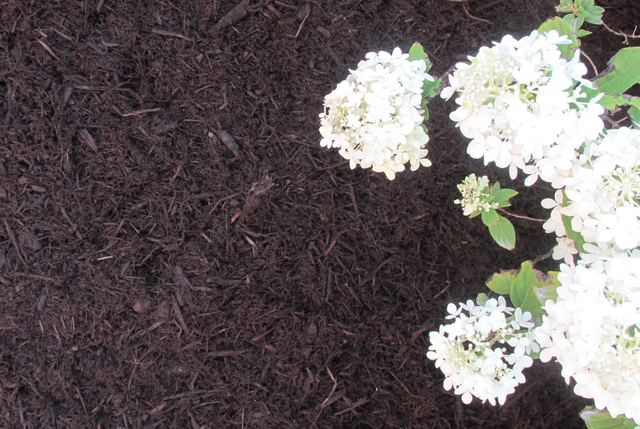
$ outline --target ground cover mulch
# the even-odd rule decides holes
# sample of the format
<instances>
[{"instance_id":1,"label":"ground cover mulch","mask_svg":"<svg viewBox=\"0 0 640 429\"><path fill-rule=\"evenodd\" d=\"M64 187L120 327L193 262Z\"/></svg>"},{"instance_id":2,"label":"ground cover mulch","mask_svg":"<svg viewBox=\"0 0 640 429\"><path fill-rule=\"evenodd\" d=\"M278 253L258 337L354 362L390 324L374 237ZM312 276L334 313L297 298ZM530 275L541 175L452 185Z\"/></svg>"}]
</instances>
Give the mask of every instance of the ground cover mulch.
<instances>
[{"instance_id":1,"label":"ground cover mulch","mask_svg":"<svg viewBox=\"0 0 640 429\"><path fill-rule=\"evenodd\" d=\"M583 428L578 413L588 402L574 396L554 364L534 366L526 372L528 380L501 408L477 403L464 407L459 398L442 388L442 374L425 358L429 332L442 323L447 303L475 297L491 274L548 253L554 241L536 222L514 219L519 241L514 252L498 248L478 219L466 219L454 203L457 183L470 172L485 174L519 191L512 211L543 219L548 215L538 202L553 191L542 183L528 188L466 156L466 141L447 118L453 105L434 99L429 122L431 168L402 173L392 183L380 174L350 168L336 152L319 147L318 118L324 97L367 53L422 42L438 74L506 33L522 37L555 12L553 0L443 1L383 0L307 1L293 0L0 1L0 428ZM640 18L640 6L636 0L602 0L608 25L630 33ZM597 28L584 45L600 70L621 45L621 38ZM544 259L537 268L554 269L558 264Z\"/></svg>"}]
</instances>

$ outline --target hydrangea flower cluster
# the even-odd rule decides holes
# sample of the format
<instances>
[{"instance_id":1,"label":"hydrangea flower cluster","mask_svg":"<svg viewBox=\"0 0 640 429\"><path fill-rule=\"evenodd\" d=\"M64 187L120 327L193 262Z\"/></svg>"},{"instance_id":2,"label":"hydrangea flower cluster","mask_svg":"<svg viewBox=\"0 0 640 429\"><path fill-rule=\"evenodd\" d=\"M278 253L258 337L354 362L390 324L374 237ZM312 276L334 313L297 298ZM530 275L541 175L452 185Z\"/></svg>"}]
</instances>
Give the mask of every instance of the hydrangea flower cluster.
<instances>
[{"instance_id":1,"label":"hydrangea flower cluster","mask_svg":"<svg viewBox=\"0 0 640 429\"><path fill-rule=\"evenodd\" d=\"M581 234L587 243L591 243L605 250L613 246L623 250L629 250L640 246L640 130L627 128L606 131L602 137L585 145L584 152L574 160L570 169L561 183L564 187L564 191L557 191L554 199L546 199L541 202L543 206L552 210L550 218L544 225L546 232L555 232L560 238L566 234L566 229L562 222L562 215L571 217L571 229Z\"/></svg>"},{"instance_id":2,"label":"hydrangea flower cluster","mask_svg":"<svg viewBox=\"0 0 640 429\"><path fill-rule=\"evenodd\" d=\"M332 92L325 97L325 112L320 114L321 123L320 132L322 136L321 146L331 148L339 148L339 153L349 161L352 169L359 165L363 168L371 168L377 172L384 172L389 180L393 180L396 173L405 170L405 164L409 161L412 172L421 166L430 166L431 162L426 158L428 151L425 147L429 139L422 124L424 119L421 108L423 84L425 80L434 81L433 77L426 73L426 63L422 60L412 61L408 60L408 54L403 54L399 48L395 48L391 54L383 51L376 53L367 53L365 61L360 62L356 70L350 70L350 75Z\"/></svg>"},{"instance_id":3,"label":"hydrangea flower cluster","mask_svg":"<svg viewBox=\"0 0 640 429\"><path fill-rule=\"evenodd\" d=\"M464 403L470 403L474 396L485 402L504 404L507 396L515 391L515 387L526 381L522 371L532 365L533 361L529 355L532 349L535 351L539 349L531 330L534 326L530 313L508 307L504 299L501 295L498 299L492 298L480 305L470 300L457 307L452 302L447 308L448 314L447 319L453 319L452 323L440 326L438 331L432 331L429 335L431 343L427 357L435 361L435 366L441 369L445 376L444 385L445 390L454 389L454 394L461 395Z\"/></svg>"},{"instance_id":4,"label":"hydrangea flower cluster","mask_svg":"<svg viewBox=\"0 0 640 429\"><path fill-rule=\"evenodd\" d=\"M456 199L453 203L462 205L464 215L468 216L480 210L484 210L487 211L498 207L498 203L491 203L486 201L487 194L484 191L489 187L489 181L487 176L483 176L478 178L472 173L464 179L462 183L457 186L462 195L462 200Z\"/></svg>"},{"instance_id":5,"label":"hydrangea flower cluster","mask_svg":"<svg viewBox=\"0 0 640 429\"><path fill-rule=\"evenodd\" d=\"M575 393L586 398L593 398L597 409L606 409L614 417L622 414L640 423L640 338L637 334L640 330L640 250L636 249L631 252L610 251L606 257L599 256L579 262L577 266L562 264L558 279L562 285L557 289L558 297L556 302L550 300L544 305L548 316L543 316L543 324L534 330L536 340L542 348L540 359L545 362L555 358L562 366L562 373L568 384L572 377L576 384L574 388Z\"/></svg>"},{"instance_id":6,"label":"hydrangea flower cluster","mask_svg":"<svg viewBox=\"0 0 640 429\"><path fill-rule=\"evenodd\" d=\"M591 84L581 77L588 71L580 61L578 51L570 62L563 58L558 46L570 42L566 36L560 36L555 30L542 35L536 31L518 41L509 34L492 47L482 47L476 57L469 57L470 63L458 63L449 80L450 86L441 91L441 97L448 99L457 91L456 103L461 106L449 115L465 136L472 139L467 150L470 156L477 159L483 158L485 165L491 162L502 168L509 168L510 176L515 179L519 169L529 175L524 184L531 185L539 178L555 184L562 172L570 168L577 151L586 139L595 140L604 125L599 116L605 111L597 102L597 97L586 103L578 100L584 96L582 88Z\"/></svg>"}]
</instances>

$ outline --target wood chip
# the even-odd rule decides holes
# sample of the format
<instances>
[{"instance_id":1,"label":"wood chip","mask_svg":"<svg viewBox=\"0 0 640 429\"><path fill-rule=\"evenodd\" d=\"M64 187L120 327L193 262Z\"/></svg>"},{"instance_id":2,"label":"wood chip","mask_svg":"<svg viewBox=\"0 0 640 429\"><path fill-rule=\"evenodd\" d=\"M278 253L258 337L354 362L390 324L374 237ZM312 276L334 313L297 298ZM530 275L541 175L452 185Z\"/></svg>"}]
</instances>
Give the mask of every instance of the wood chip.
<instances>
[{"instance_id":1,"label":"wood chip","mask_svg":"<svg viewBox=\"0 0 640 429\"><path fill-rule=\"evenodd\" d=\"M213 31L217 32L237 22L246 16L248 13L247 6L248 8L248 0L241 0L235 7L218 21L213 27Z\"/></svg>"},{"instance_id":2,"label":"wood chip","mask_svg":"<svg viewBox=\"0 0 640 429\"><path fill-rule=\"evenodd\" d=\"M83 127L78 133L78 139L85 144L91 149L95 152L99 151L98 150L97 145L96 145L94 140L90 133L85 129Z\"/></svg>"},{"instance_id":3,"label":"wood chip","mask_svg":"<svg viewBox=\"0 0 640 429\"><path fill-rule=\"evenodd\" d=\"M220 141L238 158L242 156L240 149L233 136L230 135L227 131L223 130L214 130L213 131ZM211 132L208 137L213 138L214 136Z\"/></svg>"},{"instance_id":4,"label":"wood chip","mask_svg":"<svg viewBox=\"0 0 640 429\"><path fill-rule=\"evenodd\" d=\"M320 26L318 26L317 29L323 36L329 39L330 37L331 39L331 35L330 31Z\"/></svg>"},{"instance_id":5,"label":"wood chip","mask_svg":"<svg viewBox=\"0 0 640 429\"><path fill-rule=\"evenodd\" d=\"M38 237L34 234L27 230L26 230L20 233L18 238L21 245L33 251L37 251L43 248Z\"/></svg>"}]
</instances>

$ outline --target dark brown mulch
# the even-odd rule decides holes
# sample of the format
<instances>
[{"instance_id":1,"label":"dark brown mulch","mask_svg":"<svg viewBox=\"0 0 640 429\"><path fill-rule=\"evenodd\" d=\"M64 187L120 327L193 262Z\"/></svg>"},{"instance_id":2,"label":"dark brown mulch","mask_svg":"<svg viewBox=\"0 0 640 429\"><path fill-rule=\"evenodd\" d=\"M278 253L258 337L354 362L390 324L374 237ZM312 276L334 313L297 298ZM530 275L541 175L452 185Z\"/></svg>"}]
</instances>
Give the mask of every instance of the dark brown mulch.
<instances>
[{"instance_id":1,"label":"dark brown mulch","mask_svg":"<svg viewBox=\"0 0 640 429\"><path fill-rule=\"evenodd\" d=\"M512 211L545 218L538 201L552 192L541 184L528 190L466 156L466 142L446 117L452 106L435 99L429 124L431 168L402 174L393 182L371 171L351 170L337 153L319 147L318 118L324 97L368 51L389 50L421 41L433 61L436 74L508 32L521 37L553 13L553 1L352 0L327 2L281 1L51 1L3 0L0 9L0 428L454 428L583 427L577 413L587 403L571 394L555 365L537 365L526 373L529 379L501 408L476 403L464 407L458 397L442 389L442 374L425 358L429 332L442 323L447 302L465 299L485 290L483 280L498 269L511 269L548 251L553 241L536 223L516 221L519 243L513 253L496 247L479 221L466 219L452 202L457 196L456 183L473 170L521 190ZM640 19L640 8L635 0L607 0L609 25L629 33ZM598 29L585 45L600 69L621 45L621 39Z\"/></svg>"}]
</instances>

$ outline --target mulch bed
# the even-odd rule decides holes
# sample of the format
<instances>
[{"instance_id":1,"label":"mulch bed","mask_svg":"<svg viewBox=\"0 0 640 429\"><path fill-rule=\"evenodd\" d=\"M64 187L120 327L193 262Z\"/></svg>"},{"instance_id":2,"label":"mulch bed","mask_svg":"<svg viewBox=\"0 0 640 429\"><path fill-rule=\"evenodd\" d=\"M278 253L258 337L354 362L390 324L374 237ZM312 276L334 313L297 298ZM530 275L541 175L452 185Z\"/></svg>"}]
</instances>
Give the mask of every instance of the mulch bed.
<instances>
[{"instance_id":1,"label":"mulch bed","mask_svg":"<svg viewBox=\"0 0 640 429\"><path fill-rule=\"evenodd\" d=\"M442 323L447 303L465 300L485 290L484 281L493 273L547 253L554 241L536 222L515 220L519 243L512 253L498 247L478 219L468 220L452 201L459 196L455 185L470 172L485 174L519 191L512 211L544 219L548 214L538 203L553 191L543 183L527 188L466 155L466 142L447 117L453 105L436 99L431 104L429 156L434 166L400 174L393 182L372 171L352 170L337 152L319 147L318 116L325 96L367 53L422 42L438 74L504 34L525 35L554 13L554 0L443 1L384 0L306 1L297 0L29 1L6 0L0 2L0 426L4 428L574 428L585 427L577 414L588 402L574 396L554 364L536 365L525 373L529 380L500 408L476 402L469 406L442 388L442 375L425 356L429 332ZM640 20L640 6L636 0L601 0L609 26L629 33ZM621 38L596 28L584 45L600 70L621 45ZM554 270L558 264L546 259L537 267Z\"/></svg>"}]
</instances>

